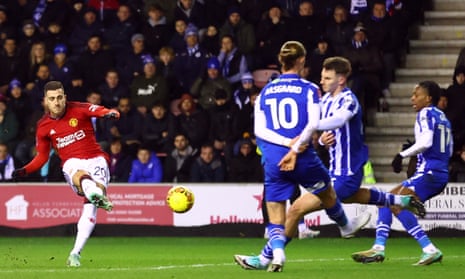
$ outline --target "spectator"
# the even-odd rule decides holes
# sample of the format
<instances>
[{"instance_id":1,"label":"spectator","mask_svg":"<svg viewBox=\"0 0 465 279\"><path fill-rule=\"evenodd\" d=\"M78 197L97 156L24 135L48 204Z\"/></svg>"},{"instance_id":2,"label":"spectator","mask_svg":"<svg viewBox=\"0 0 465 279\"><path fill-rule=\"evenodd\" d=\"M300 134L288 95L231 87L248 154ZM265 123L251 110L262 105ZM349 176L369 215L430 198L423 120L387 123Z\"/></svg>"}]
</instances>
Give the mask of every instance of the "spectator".
<instances>
[{"instance_id":1,"label":"spectator","mask_svg":"<svg viewBox=\"0 0 465 279\"><path fill-rule=\"evenodd\" d=\"M178 79L184 92L188 92L191 87L193 83L204 71L206 67L206 63L209 57L208 52L199 45L198 30L196 26L192 25L188 25L185 34L186 48L182 53L177 53L174 62L174 69Z\"/></svg>"},{"instance_id":2,"label":"spectator","mask_svg":"<svg viewBox=\"0 0 465 279\"><path fill-rule=\"evenodd\" d=\"M179 19L175 21L175 31L171 37L169 42L168 45L173 48L173 49L176 54L184 52L187 46L184 38L185 36L185 32L187 28L187 24L183 19Z\"/></svg>"},{"instance_id":3,"label":"spectator","mask_svg":"<svg viewBox=\"0 0 465 279\"><path fill-rule=\"evenodd\" d=\"M455 151L458 151L465 142L465 99L465 65L454 68L453 83L446 89L445 93L447 97L448 101L448 105L445 111L447 117L451 123L453 139L454 139Z\"/></svg>"},{"instance_id":4,"label":"spectator","mask_svg":"<svg viewBox=\"0 0 465 279\"><path fill-rule=\"evenodd\" d=\"M159 52L159 62L157 66L159 70L158 72L164 77L168 84L168 91L169 93L168 100L171 101L180 97L182 93L182 89L179 81L176 75L174 68L174 64L175 54L174 50L171 47L167 46L161 48Z\"/></svg>"},{"instance_id":5,"label":"spectator","mask_svg":"<svg viewBox=\"0 0 465 279\"><path fill-rule=\"evenodd\" d=\"M255 89L256 89L253 83L254 82L252 74L249 72L245 72L241 77L241 86L236 89L233 93L233 94L232 98L238 109L238 110L242 110L246 104L250 102L249 94Z\"/></svg>"},{"instance_id":6,"label":"spectator","mask_svg":"<svg viewBox=\"0 0 465 279\"><path fill-rule=\"evenodd\" d=\"M29 97L25 92L20 81L16 79L14 79L10 82L7 96L9 97L7 102L7 106L16 116L18 121L19 129L19 138L22 139L25 135L25 128L32 114L33 110L31 101ZM14 152L14 150L11 151Z\"/></svg>"},{"instance_id":7,"label":"spectator","mask_svg":"<svg viewBox=\"0 0 465 279\"><path fill-rule=\"evenodd\" d=\"M298 6L298 12L295 16L290 10L286 10L292 15L290 22L291 26L291 38L304 44L307 49L313 49L317 47L317 40L323 35L325 19L321 17L314 12L314 6L312 1L308 0L302 0Z\"/></svg>"},{"instance_id":8,"label":"spectator","mask_svg":"<svg viewBox=\"0 0 465 279\"><path fill-rule=\"evenodd\" d=\"M257 34L256 38L258 43L258 47L256 53L260 62L257 65L258 68L268 68L279 69L279 62L276 54L279 53L281 47L289 37L290 24L289 19L283 16L283 12L280 6L274 3L272 6L260 21L257 27Z\"/></svg>"},{"instance_id":9,"label":"spectator","mask_svg":"<svg viewBox=\"0 0 465 279\"><path fill-rule=\"evenodd\" d=\"M256 38L254 30L254 26L241 19L241 12L239 8L235 6L232 7L227 10L227 17L224 24L220 27L219 32L219 37L221 38L225 35L230 35L235 39L236 45L241 53L245 55L247 59L247 64L249 69L255 69L254 59L252 55L255 50Z\"/></svg>"},{"instance_id":10,"label":"spectator","mask_svg":"<svg viewBox=\"0 0 465 279\"><path fill-rule=\"evenodd\" d=\"M207 141L208 137L209 125L209 117L207 113L203 110L197 108L192 96L186 93L182 95L180 99L179 106L180 114L176 118L176 129L178 133L185 134L193 148L198 149L203 144Z\"/></svg>"},{"instance_id":11,"label":"spectator","mask_svg":"<svg viewBox=\"0 0 465 279\"><path fill-rule=\"evenodd\" d=\"M44 96L44 91L43 91L45 84L51 80L50 73L48 65L44 64L40 64L37 69L33 83L29 84L29 85L31 89L26 91L31 99L34 111L35 110L40 110L42 107L41 103Z\"/></svg>"},{"instance_id":12,"label":"spectator","mask_svg":"<svg viewBox=\"0 0 465 279\"><path fill-rule=\"evenodd\" d=\"M54 54L54 50L57 45L64 45L68 50L67 43L67 36L64 32L63 26L57 22L52 21L48 26L47 30L43 36L43 43L44 41L46 47L46 51L49 55L53 55Z\"/></svg>"},{"instance_id":13,"label":"spectator","mask_svg":"<svg viewBox=\"0 0 465 279\"><path fill-rule=\"evenodd\" d=\"M88 43L91 36L96 36L100 37L103 26L100 21L97 21L97 11L91 8L86 8L78 22L73 26L71 33L69 37L68 42L71 48L70 56L73 61L79 58L81 54L85 51L88 46Z\"/></svg>"},{"instance_id":14,"label":"spectator","mask_svg":"<svg viewBox=\"0 0 465 279\"><path fill-rule=\"evenodd\" d=\"M109 162L110 178L112 182L128 182L132 164L133 157L128 154L126 149L123 145L120 139L116 138L110 143L109 152L108 152L110 157Z\"/></svg>"},{"instance_id":15,"label":"spectator","mask_svg":"<svg viewBox=\"0 0 465 279\"><path fill-rule=\"evenodd\" d=\"M11 21L8 16L8 10L6 6L4 5L0 5L0 41L4 41L6 38L10 37L14 37L16 36L15 27L15 22L11 22ZM15 16L17 16L16 13Z\"/></svg>"},{"instance_id":16,"label":"spectator","mask_svg":"<svg viewBox=\"0 0 465 279\"><path fill-rule=\"evenodd\" d=\"M19 51L16 46L16 40L13 38L6 38L3 42L3 47L0 53L0 94L6 93L10 81L15 78L19 79L21 82L25 82L26 77L26 73L25 68L21 59L19 55Z\"/></svg>"},{"instance_id":17,"label":"spectator","mask_svg":"<svg viewBox=\"0 0 465 279\"><path fill-rule=\"evenodd\" d=\"M190 178L190 172L193 162L197 155L198 150L193 148L189 143L189 141L185 135L181 133L179 133L174 136L174 149L170 152L169 152L164 160L163 171L164 169L163 177L163 181L166 182L178 183L183 182L189 182Z\"/></svg>"},{"instance_id":18,"label":"spectator","mask_svg":"<svg viewBox=\"0 0 465 279\"><path fill-rule=\"evenodd\" d=\"M215 98L215 92L219 89L223 89L227 94L226 100L230 101L231 97L232 91L231 85L228 80L224 78L221 74L220 69L220 63L216 57L211 57L207 63L207 68L206 73L202 76L197 78L193 84L190 90L192 96L198 98L198 102L203 109L208 109L214 106Z\"/></svg>"},{"instance_id":19,"label":"spectator","mask_svg":"<svg viewBox=\"0 0 465 279\"><path fill-rule=\"evenodd\" d=\"M242 75L248 71L247 61L244 55L240 52L236 46L234 39L231 35L224 35L221 39L221 46L220 53L218 57L221 66L222 76L227 79L234 89L240 85Z\"/></svg>"},{"instance_id":20,"label":"spectator","mask_svg":"<svg viewBox=\"0 0 465 279\"><path fill-rule=\"evenodd\" d=\"M163 173L161 161L158 158L155 153L148 148L141 145L137 152L137 159L133 160L130 175L128 181L130 183L138 183L161 182L162 180L162 175Z\"/></svg>"},{"instance_id":21,"label":"spectator","mask_svg":"<svg viewBox=\"0 0 465 279\"><path fill-rule=\"evenodd\" d=\"M164 17L164 12L160 6L156 4L153 4L148 7L147 15L148 15L147 21L143 24L141 28L141 32L145 38L145 45L146 49L151 55L156 56L161 48L162 47L167 45L171 37L171 28L168 24L165 15Z\"/></svg>"},{"instance_id":22,"label":"spectator","mask_svg":"<svg viewBox=\"0 0 465 279\"><path fill-rule=\"evenodd\" d=\"M125 4L121 4L118 8L116 15L116 21L112 24L108 26L103 34L104 40L109 47L111 51L115 56L119 56L128 53L131 49L131 38L138 28L136 21L132 18L132 12L129 6Z\"/></svg>"},{"instance_id":23,"label":"spectator","mask_svg":"<svg viewBox=\"0 0 465 279\"><path fill-rule=\"evenodd\" d=\"M233 130L235 131L235 138L238 139L248 138L252 140L256 145L254 135L255 135L254 130L254 108L256 99L260 93L259 89L253 86L249 92L248 90L248 102L244 104L242 108L239 109L236 113L235 121ZM237 153L237 142L235 145L234 152Z\"/></svg>"},{"instance_id":24,"label":"spectator","mask_svg":"<svg viewBox=\"0 0 465 279\"><path fill-rule=\"evenodd\" d=\"M328 43L328 39L322 36L317 40L317 46L310 54L310 58L308 63L309 65L309 72L308 79L316 84L319 84L321 80L321 74L323 62L326 58L333 56L333 52Z\"/></svg>"},{"instance_id":25,"label":"spectator","mask_svg":"<svg viewBox=\"0 0 465 279\"><path fill-rule=\"evenodd\" d=\"M381 87L384 97L388 97L390 94L389 87L390 83L394 81L394 72L399 62L398 51L402 46L402 39L403 30L396 30L394 23L388 14L387 14L385 1L376 1L373 5L371 12L371 16L364 20L363 23L369 36L370 43L378 48L382 54L383 63L381 83ZM397 28L408 28L405 26L401 27L397 26Z\"/></svg>"},{"instance_id":26,"label":"spectator","mask_svg":"<svg viewBox=\"0 0 465 279\"><path fill-rule=\"evenodd\" d=\"M46 53L45 44L41 41L37 41L32 44L27 60L27 80L26 89L30 90L32 88L34 79L36 78L36 73L38 69L39 65L46 64L47 66L50 61L50 56Z\"/></svg>"},{"instance_id":27,"label":"spectator","mask_svg":"<svg viewBox=\"0 0 465 279\"><path fill-rule=\"evenodd\" d=\"M99 85L98 90L102 96L102 105L106 107L112 108L117 107L118 102L120 98L125 97L130 97L129 87L121 82L119 78L119 73L114 69L109 69L106 73L105 78L105 82Z\"/></svg>"},{"instance_id":28,"label":"spectator","mask_svg":"<svg viewBox=\"0 0 465 279\"><path fill-rule=\"evenodd\" d=\"M207 52L210 56L218 56L219 52L220 52L219 39L219 35L217 27L213 25L209 25L207 29L206 33L202 40L200 44Z\"/></svg>"},{"instance_id":29,"label":"spectator","mask_svg":"<svg viewBox=\"0 0 465 279\"><path fill-rule=\"evenodd\" d=\"M136 77L131 84L130 88L131 94L131 100L138 110L142 115L146 115L148 109L152 107L157 101L163 104L167 104L169 98L168 85L166 79L162 76L156 73L156 67L154 59L150 55L144 56L144 74Z\"/></svg>"},{"instance_id":30,"label":"spectator","mask_svg":"<svg viewBox=\"0 0 465 279\"><path fill-rule=\"evenodd\" d=\"M263 169L260 160L261 160L255 151L256 147L249 139L244 139L239 142L239 152L235 154L231 161L229 166L229 170L228 174L230 182L263 182Z\"/></svg>"},{"instance_id":31,"label":"spectator","mask_svg":"<svg viewBox=\"0 0 465 279\"><path fill-rule=\"evenodd\" d=\"M145 39L143 35L139 33L135 33L131 38L131 42L132 48L128 53L116 57L117 61L117 67L118 71L121 75L121 80L126 84L131 84L135 77L143 74L144 65L142 59L150 53L145 49Z\"/></svg>"},{"instance_id":32,"label":"spectator","mask_svg":"<svg viewBox=\"0 0 465 279\"><path fill-rule=\"evenodd\" d=\"M335 55L341 55L345 47L350 44L352 38L353 30L353 24L348 21L347 9L341 5L337 5L334 9L332 17L327 23L325 29L325 36L327 37L328 41L334 51Z\"/></svg>"},{"instance_id":33,"label":"spectator","mask_svg":"<svg viewBox=\"0 0 465 279\"><path fill-rule=\"evenodd\" d=\"M179 0L174 10L174 20L182 19L189 24L193 24L199 28L202 29L207 27L206 17L204 4L200 1L190 0Z\"/></svg>"},{"instance_id":34,"label":"spectator","mask_svg":"<svg viewBox=\"0 0 465 279\"><path fill-rule=\"evenodd\" d=\"M28 19L23 22L22 29L21 28L22 33L20 33L18 43L19 41L18 47L21 58L29 60L32 45L40 40L39 33L34 23L31 19Z\"/></svg>"},{"instance_id":35,"label":"spectator","mask_svg":"<svg viewBox=\"0 0 465 279\"><path fill-rule=\"evenodd\" d=\"M192 165L190 176L190 182L225 182L225 167L223 162L219 158L215 157L215 154L213 146L209 144L203 144L201 147L199 156L195 159Z\"/></svg>"},{"instance_id":36,"label":"spectator","mask_svg":"<svg viewBox=\"0 0 465 279\"><path fill-rule=\"evenodd\" d=\"M168 153L172 148L172 140L174 132L174 116L168 112L165 104L161 102L155 102L152 106L148 114L144 119L142 131L142 144L157 153Z\"/></svg>"},{"instance_id":37,"label":"spectator","mask_svg":"<svg viewBox=\"0 0 465 279\"><path fill-rule=\"evenodd\" d=\"M56 80L60 81L63 85L66 92L70 92L72 85L71 80L72 82L72 77L73 65L69 60L67 55L68 49L65 44L57 44L53 50L53 59L48 64L51 76ZM71 94L67 94L67 99L71 101L77 100Z\"/></svg>"},{"instance_id":38,"label":"spectator","mask_svg":"<svg viewBox=\"0 0 465 279\"><path fill-rule=\"evenodd\" d=\"M116 121L107 122L106 130L107 134L106 138L111 141L117 138L121 139L122 143L128 147L128 151L130 155L135 155L140 143L141 129L141 125L138 123L142 123L143 119L139 112L132 107L129 97L123 97L119 99L117 108L120 113L120 118Z\"/></svg>"},{"instance_id":39,"label":"spectator","mask_svg":"<svg viewBox=\"0 0 465 279\"><path fill-rule=\"evenodd\" d=\"M233 103L227 99L228 95L226 91L222 89L217 89L214 94L214 105L210 108L208 110L210 122L209 141L212 142L216 153L223 155L227 166L233 156L233 147L236 140L235 135L234 126L237 110Z\"/></svg>"},{"instance_id":40,"label":"spectator","mask_svg":"<svg viewBox=\"0 0 465 279\"><path fill-rule=\"evenodd\" d=\"M378 105L378 101L381 96L381 84L380 79L383 68L383 64L379 49L374 45L371 44L371 40L367 37L367 31L363 25L357 25L354 29L354 33L351 46L350 44L343 52L343 56L349 60L352 66L352 82L351 89L356 95L362 107L362 111L364 112L364 125L372 125L372 121Z\"/></svg>"},{"instance_id":41,"label":"spectator","mask_svg":"<svg viewBox=\"0 0 465 279\"><path fill-rule=\"evenodd\" d=\"M0 143L6 144L9 150L14 150L17 144L19 131L19 124L16 116L14 112L10 110L7 106L7 101L5 96L0 95Z\"/></svg>"},{"instance_id":42,"label":"spectator","mask_svg":"<svg viewBox=\"0 0 465 279\"><path fill-rule=\"evenodd\" d=\"M14 158L9 154L8 147L6 144L0 142L0 182L11 182L13 179L12 174L15 168Z\"/></svg>"},{"instance_id":43,"label":"spectator","mask_svg":"<svg viewBox=\"0 0 465 279\"><path fill-rule=\"evenodd\" d=\"M105 79L105 75L108 70L115 67L115 60L111 53L107 50L103 49L102 44L102 39L100 35L96 35L94 34L89 37L87 41L87 49L79 55L79 60L76 64L76 69L72 83L74 87L83 87L85 91L90 89L95 90Z\"/></svg>"}]
</instances>

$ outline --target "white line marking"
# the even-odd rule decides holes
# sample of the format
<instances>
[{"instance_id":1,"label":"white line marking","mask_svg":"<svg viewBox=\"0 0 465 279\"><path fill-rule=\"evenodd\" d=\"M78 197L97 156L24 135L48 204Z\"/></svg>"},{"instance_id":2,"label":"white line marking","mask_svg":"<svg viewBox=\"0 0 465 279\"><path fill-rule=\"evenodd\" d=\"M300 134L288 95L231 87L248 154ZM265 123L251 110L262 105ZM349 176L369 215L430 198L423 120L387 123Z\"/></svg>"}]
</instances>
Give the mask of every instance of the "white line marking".
<instances>
[{"instance_id":1,"label":"white line marking","mask_svg":"<svg viewBox=\"0 0 465 279\"><path fill-rule=\"evenodd\" d=\"M136 271L159 270L165 270L181 268L201 268L216 267L236 265L237 264L232 262L230 263L206 264L178 265L155 266L147 267L118 267L92 268L90 263L84 267L76 268L67 267L65 266L61 269L27 269L27 267L23 266L21 268L13 269L1 269L0 274L21 273L43 273L66 272L70 272L70 270L79 270L79 272L88 272L103 271L107 272L114 271L112 272L127 271ZM288 260L287 262L303 263L314 262L346 261L353 261L349 258L341 258L323 259L313 258L311 259L298 259ZM418 257L401 257L397 258L388 258L388 261L398 262L399 261L414 261L418 259ZM458 259L465 258L465 255L448 255L444 258L449 259ZM353 264L359 264L358 262Z\"/></svg>"}]
</instances>

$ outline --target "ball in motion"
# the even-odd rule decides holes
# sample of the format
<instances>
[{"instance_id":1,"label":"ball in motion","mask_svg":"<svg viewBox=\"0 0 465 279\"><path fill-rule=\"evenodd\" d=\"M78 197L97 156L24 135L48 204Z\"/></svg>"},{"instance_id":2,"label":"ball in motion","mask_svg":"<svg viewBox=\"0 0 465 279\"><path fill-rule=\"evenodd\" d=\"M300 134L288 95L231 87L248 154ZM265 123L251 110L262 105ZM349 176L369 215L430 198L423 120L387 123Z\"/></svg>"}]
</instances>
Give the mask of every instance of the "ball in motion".
<instances>
[{"instance_id":1,"label":"ball in motion","mask_svg":"<svg viewBox=\"0 0 465 279\"><path fill-rule=\"evenodd\" d=\"M174 212L179 213L184 213L190 210L192 207L194 203L194 195L192 191L188 188L184 186L174 186L169 190L167 194L166 199L168 205Z\"/></svg>"}]
</instances>

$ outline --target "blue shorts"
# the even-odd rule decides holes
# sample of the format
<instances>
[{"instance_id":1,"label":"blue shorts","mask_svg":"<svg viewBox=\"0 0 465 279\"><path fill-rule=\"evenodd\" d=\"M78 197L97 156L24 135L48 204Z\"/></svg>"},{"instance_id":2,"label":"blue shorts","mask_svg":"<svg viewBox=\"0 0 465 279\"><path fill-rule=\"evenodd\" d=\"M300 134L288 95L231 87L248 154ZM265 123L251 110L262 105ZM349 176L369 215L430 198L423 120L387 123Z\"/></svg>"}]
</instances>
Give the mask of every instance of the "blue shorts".
<instances>
[{"instance_id":1,"label":"blue shorts","mask_svg":"<svg viewBox=\"0 0 465 279\"><path fill-rule=\"evenodd\" d=\"M294 171L288 172L281 171L277 165L278 164L264 164L265 174L265 179L264 183L265 189L265 201L281 202L291 199L295 191L295 186L300 185L306 189L306 190L315 194L324 190L330 185L330 177L328 171L320 161L318 164L298 160Z\"/></svg>"},{"instance_id":2,"label":"blue shorts","mask_svg":"<svg viewBox=\"0 0 465 279\"><path fill-rule=\"evenodd\" d=\"M363 178L363 168L360 168L354 175L350 176L332 176L333 184L336 193L339 200L343 201L357 193L361 186Z\"/></svg>"},{"instance_id":3,"label":"blue shorts","mask_svg":"<svg viewBox=\"0 0 465 279\"><path fill-rule=\"evenodd\" d=\"M408 179L402 182L402 186L413 190L421 201L424 202L435 196L440 194L446 186L448 182L448 173L444 172L435 172L431 170L425 173L416 173Z\"/></svg>"}]
</instances>

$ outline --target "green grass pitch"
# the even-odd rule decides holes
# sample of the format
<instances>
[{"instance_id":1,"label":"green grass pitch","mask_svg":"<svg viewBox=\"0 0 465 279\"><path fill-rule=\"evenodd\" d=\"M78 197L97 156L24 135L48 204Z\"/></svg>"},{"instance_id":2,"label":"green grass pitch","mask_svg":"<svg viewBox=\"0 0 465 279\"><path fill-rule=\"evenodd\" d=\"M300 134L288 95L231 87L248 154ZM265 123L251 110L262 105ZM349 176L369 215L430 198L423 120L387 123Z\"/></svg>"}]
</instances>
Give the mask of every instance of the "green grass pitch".
<instances>
[{"instance_id":1,"label":"green grass pitch","mask_svg":"<svg viewBox=\"0 0 465 279\"><path fill-rule=\"evenodd\" d=\"M412 279L446 279L463 278L465 270L465 238L434 238L434 242L444 253L443 263L422 267L411 266L420 258L421 250L412 238L393 238L389 240L384 263L361 264L353 262L350 256L353 252L367 249L372 246L373 238L356 238L347 240L335 238L321 238L292 241L287 248L287 260L283 273L270 273L263 271L253 271L243 270L233 262L233 254L258 254L266 240L257 238L157 237L95 237L90 239L82 255L80 268L68 268L65 264L68 253L72 246L74 239L70 237L20 238L0 237L0 279L41 278L53 279L58 278L104 278L108 279L131 278L219 278L223 279L232 278L302 278L335 279L339 278Z\"/></svg>"}]
</instances>

